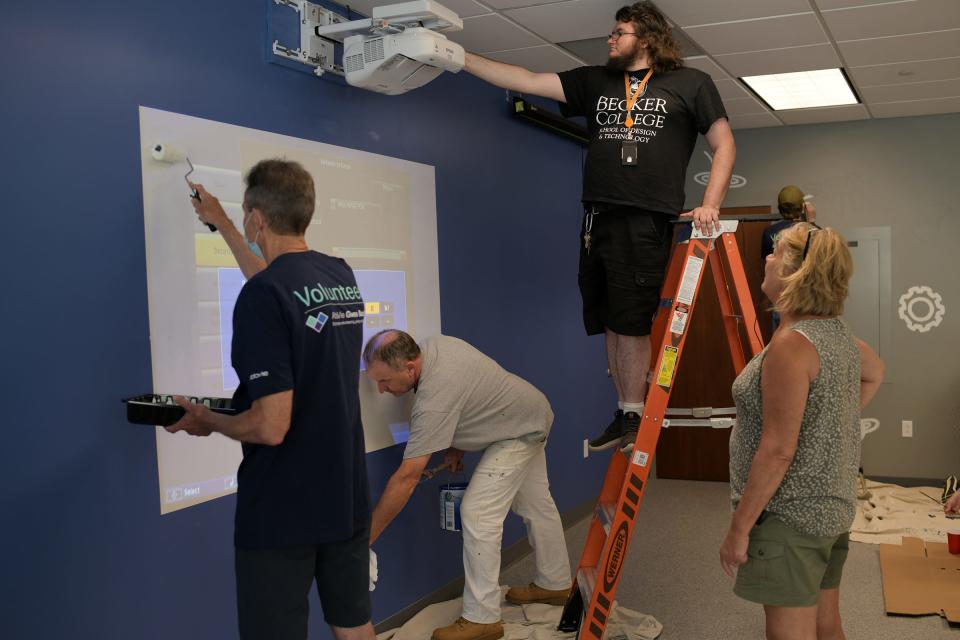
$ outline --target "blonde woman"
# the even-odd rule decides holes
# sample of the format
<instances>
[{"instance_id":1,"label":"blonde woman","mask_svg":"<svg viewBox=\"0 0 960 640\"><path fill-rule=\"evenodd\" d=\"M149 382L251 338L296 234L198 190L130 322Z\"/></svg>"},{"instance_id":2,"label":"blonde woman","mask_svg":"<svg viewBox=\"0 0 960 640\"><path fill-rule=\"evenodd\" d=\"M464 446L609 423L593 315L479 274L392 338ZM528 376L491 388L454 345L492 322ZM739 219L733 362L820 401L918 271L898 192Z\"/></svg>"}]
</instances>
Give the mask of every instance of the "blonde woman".
<instances>
[{"instance_id":1,"label":"blonde woman","mask_svg":"<svg viewBox=\"0 0 960 640\"><path fill-rule=\"evenodd\" d=\"M853 336L841 316L853 263L844 237L833 230L802 222L782 232L766 262L762 289L783 319L768 346L745 367L732 386L739 420L731 435L730 456L731 493L734 510L730 527L720 549L721 566L728 575L736 575L735 594L764 606L767 640L838 640L844 638L839 611L839 586L855 509L855 484L860 456L859 411L870 401L882 381L884 365L873 349Z\"/></svg>"}]
</instances>

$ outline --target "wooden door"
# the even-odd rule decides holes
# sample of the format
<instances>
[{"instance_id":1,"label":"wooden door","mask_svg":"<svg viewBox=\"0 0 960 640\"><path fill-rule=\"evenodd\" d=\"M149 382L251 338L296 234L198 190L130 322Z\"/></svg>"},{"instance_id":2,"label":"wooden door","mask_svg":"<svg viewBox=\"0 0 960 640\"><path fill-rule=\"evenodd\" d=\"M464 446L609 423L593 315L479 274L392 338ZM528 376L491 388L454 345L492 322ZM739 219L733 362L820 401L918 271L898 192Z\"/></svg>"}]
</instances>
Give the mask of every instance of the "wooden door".
<instances>
[{"instance_id":1,"label":"wooden door","mask_svg":"<svg viewBox=\"0 0 960 640\"><path fill-rule=\"evenodd\" d=\"M727 340L723 329L718 298L708 262L704 271L694 313L669 404L670 408L715 407L732 407L731 386L735 376ZM708 427L673 427L662 430L657 449L656 460L657 477L677 479L729 481L728 459L730 429L716 429ZM766 345L772 332L770 305L760 290L763 277L763 268L760 256L762 232L770 223L770 207L721 208L721 217L738 216L757 216L761 220L740 222L736 237L757 315L759 330Z\"/></svg>"}]
</instances>

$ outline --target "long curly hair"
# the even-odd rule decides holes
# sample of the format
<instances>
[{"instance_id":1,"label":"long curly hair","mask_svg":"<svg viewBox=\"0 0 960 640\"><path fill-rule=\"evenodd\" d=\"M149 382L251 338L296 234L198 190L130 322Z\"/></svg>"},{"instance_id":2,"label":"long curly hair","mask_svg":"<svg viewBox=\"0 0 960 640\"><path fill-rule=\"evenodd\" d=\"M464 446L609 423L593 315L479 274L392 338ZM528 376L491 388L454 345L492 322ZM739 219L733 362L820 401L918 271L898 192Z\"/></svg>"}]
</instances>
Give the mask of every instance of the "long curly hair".
<instances>
[{"instance_id":1,"label":"long curly hair","mask_svg":"<svg viewBox=\"0 0 960 640\"><path fill-rule=\"evenodd\" d=\"M647 41L649 53L654 70L658 73L663 73L683 67L682 54L679 44L673 36L672 29L663 14L650 2L645 0L622 8L617 11L615 18L617 22L632 22L637 25L641 38Z\"/></svg>"}]
</instances>

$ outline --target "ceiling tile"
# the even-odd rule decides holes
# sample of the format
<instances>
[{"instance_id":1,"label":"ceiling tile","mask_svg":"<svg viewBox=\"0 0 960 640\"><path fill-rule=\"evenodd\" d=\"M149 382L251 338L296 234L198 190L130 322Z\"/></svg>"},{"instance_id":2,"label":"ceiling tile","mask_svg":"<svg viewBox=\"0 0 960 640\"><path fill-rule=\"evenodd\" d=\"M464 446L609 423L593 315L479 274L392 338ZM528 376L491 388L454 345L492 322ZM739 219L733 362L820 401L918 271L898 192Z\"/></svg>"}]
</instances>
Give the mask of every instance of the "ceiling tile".
<instances>
[{"instance_id":1,"label":"ceiling tile","mask_svg":"<svg viewBox=\"0 0 960 640\"><path fill-rule=\"evenodd\" d=\"M833 107L805 109L781 110L776 112L777 116L785 123L789 125L798 124L806 124L869 119L870 115L863 104Z\"/></svg>"},{"instance_id":2,"label":"ceiling tile","mask_svg":"<svg viewBox=\"0 0 960 640\"><path fill-rule=\"evenodd\" d=\"M705 56L685 58L684 62L686 66L700 70L708 74L716 81L722 79L726 79L730 77L724 70L711 59Z\"/></svg>"},{"instance_id":3,"label":"ceiling tile","mask_svg":"<svg viewBox=\"0 0 960 640\"><path fill-rule=\"evenodd\" d=\"M694 41L710 54L715 55L766 50L823 43L829 42L813 12L799 15L736 22L696 27L690 27L685 29Z\"/></svg>"},{"instance_id":4,"label":"ceiling tile","mask_svg":"<svg viewBox=\"0 0 960 640\"><path fill-rule=\"evenodd\" d=\"M947 31L841 42L838 45L847 64L852 67L876 64L904 62L914 60L927 60L960 56L960 28Z\"/></svg>"},{"instance_id":5,"label":"ceiling tile","mask_svg":"<svg viewBox=\"0 0 960 640\"><path fill-rule=\"evenodd\" d=\"M886 4L892 1L897 2L913 2L916 0L816 0L817 6L823 11L833 9L883 4Z\"/></svg>"},{"instance_id":6,"label":"ceiling tile","mask_svg":"<svg viewBox=\"0 0 960 640\"><path fill-rule=\"evenodd\" d=\"M782 126L781 122L771 114L766 113L764 114L752 114L737 116L732 116L729 118L730 124L733 129L740 129L755 128L775 126Z\"/></svg>"},{"instance_id":7,"label":"ceiling tile","mask_svg":"<svg viewBox=\"0 0 960 640\"><path fill-rule=\"evenodd\" d=\"M471 17L479 15L492 13L489 9L471 0L440 0L439 4L454 12L461 18ZM348 2L345 0L342 4L349 4L350 9L367 16L371 15L373 7L376 7L399 3L399 0L351 0Z\"/></svg>"},{"instance_id":8,"label":"ceiling tile","mask_svg":"<svg viewBox=\"0 0 960 640\"><path fill-rule=\"evenodd\" d=\"M489 13L489 10L485 7L472 0L442 0L440 4L457 13L459 17L463 18L472 17ZM385 0L377 0L377 2L382 2Z\"/></svg>"},{"instance_id":9,"label":"ceiling tile","mask_svg":"<svg viewBox=\"0 0 960 640\"><path fill-rule=\"evenodd\" d=\"M460 32L454 32L446 34L450 39L462 45L469 51L479 53L516 49L544 44L543 40L524 31L497 14L490 14L483 16L464 19L464 30Z\"/></svg>"},{"instance_id":10,"label":"ceiling tile","mask_svg":"<svg viewBox=\"0 0 960 640\"><path fill-rule=\"evenodd\" d=\"M782 15L794 13L810 12L809 0L714 0L707 2L700 0L656 0L656 4L667 17L676 24L682 27Z\"/></svg>"},{"instance_id":11,"label":"ceiling tile","mask_svg":"<svg viewBox=\"0 0 960 640\"><path fill-rule=\"evenodd\" d=\"M852 40L896 35L937 31L960 27L960 3L956 0L924 0L917 2L900 2L827 11L823 11L822 15L836 41Z\"/></svg>"},{"instance_id":12,"label":"ceiling tile","mask_svg":"<svg viewBox=\"0 0 960 640\"><path fill-rule=\"evenodd\" d=\"M831 44L817 45L748 53L715 56L718 63L736 77L777 73L783 73L841 67L841 62Z\"/></svg>"},{"instance_id":13,"label":"ceiling tile","mask_svg":"<svg viewBox=\"0 0 960 640\"><path fill-rule=\"evenodd\" d=\"M960 78L960 57L945 59L859 67L848 69L848 71L860 87L893 84L901 84L907 82L919 82Z\"/></svg>"},{"instance_id":14,"label":"ceiling tile","mask_svg":"<svg viewBox=\"0 0 960 640\"><path fill-rule=\"evenodd\" d=\"M861 98L869 104L887 102L954 97L960 96L960 79L910 83L895 85L885 85L870 87L861 87L860 92Z\"/></svg>"},{"instance_id":15,"label":"ceiling tile","mask_svg":"<svg viewBox=\"0 0 960 640\"><path fill-rule=\"evenodd\" d=\"M582 66L580 61L565 53L555 46L549 45L498 52L488 54L489 58L510 64L517 65L535 72L559 72Z\"/></svg>"},{"instance_id":16,"label":"ceiling tile","mask_svg":"<svg viewBox=\"0 0 960 640\"><path fill-rule=\"evenodd\" d=\"M562 42L556 43L558 44L583 60L590 65L602 66L606 64L608 57L608 47L604 38L595 38L582 40Z\"/></svg>"},{"instance_id":17,"label":"ceiling tile","mask_svg":"<svg viewBox=\"0 0 960 640\"><path fill-rule=\"evenodd\" d=\"M722 99L724 100L748 97L752 97L750 93L736 80L715 80L714 82Z\"/></svg>"},{"instance_id":18,"label":"ceiling tile","mask_svg":"<svg viewBox=\"0 0 960 640\"><path fill-rule=\"evenodd\" d=\"M498 10L548 4L552 2L560 2L566 0L482 0L486 5L494 9Z\"/></svg>"},{"instance_id":19,"label":"ceiling tile","mask_svg":"<svg viewBox=\"0 0 960 640\"><path fill-rule=\"evenodd\" d=\"M743 115L760 114L766 114L770 112L753 97L725 99L723 101L726 112L731 117Z\"/></svg>"},{"instance_id":20,"label":"ceiling tile","mask_svg":"<svg viewBox=\"0 0 960 640\"><path fill-rule=\"evenodd\" d=\"M870 109L873 115L878 118L929 115L944 113L960 112L960 97L938 99L871 104Z\"/></svg>"},{"instance_id":21,"label":"ceiling tile","mask_svg":"<svg viewBox=\"0 0 960 640\"><path fill-rule=\"evenodd\" d=\"M615 24L615 12L624 5L624 0L569 0L564 2L503 11L503 14L546 39L553 42L602 37L610 33Z\"/></svg>"},{"instance_id":22,"label":"ceiling tile","mask_svg":"<svg viewBox=\"0 0 960 640\"><path fill-rule=\"evenodd\" d=\"M697 56L705 53L689 36L680 29L673 29L673 36L679 46L682 57Z\"/></svg>"}]
</instances>

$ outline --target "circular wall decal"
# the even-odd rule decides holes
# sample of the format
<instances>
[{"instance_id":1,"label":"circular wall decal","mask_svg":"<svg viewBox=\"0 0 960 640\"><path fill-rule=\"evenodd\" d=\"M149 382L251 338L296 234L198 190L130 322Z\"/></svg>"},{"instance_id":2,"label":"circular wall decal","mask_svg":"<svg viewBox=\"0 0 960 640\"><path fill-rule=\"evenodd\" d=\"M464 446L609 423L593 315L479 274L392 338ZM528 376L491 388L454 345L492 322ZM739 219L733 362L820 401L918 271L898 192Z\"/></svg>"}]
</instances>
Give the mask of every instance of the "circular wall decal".
<instances>
[{"instance_id":1,"label":"circular wall decal","mask_svg":"<svg viewBox=\"0 0 960 640\"><path fill-rule=\"evenodd\" d=\"M942 302L942 296L926 286L911 286L908 291L899 298L898 314L912 332L927 332L932 328L941 325L946 310Z\"/></svg>"}]
</instances>

